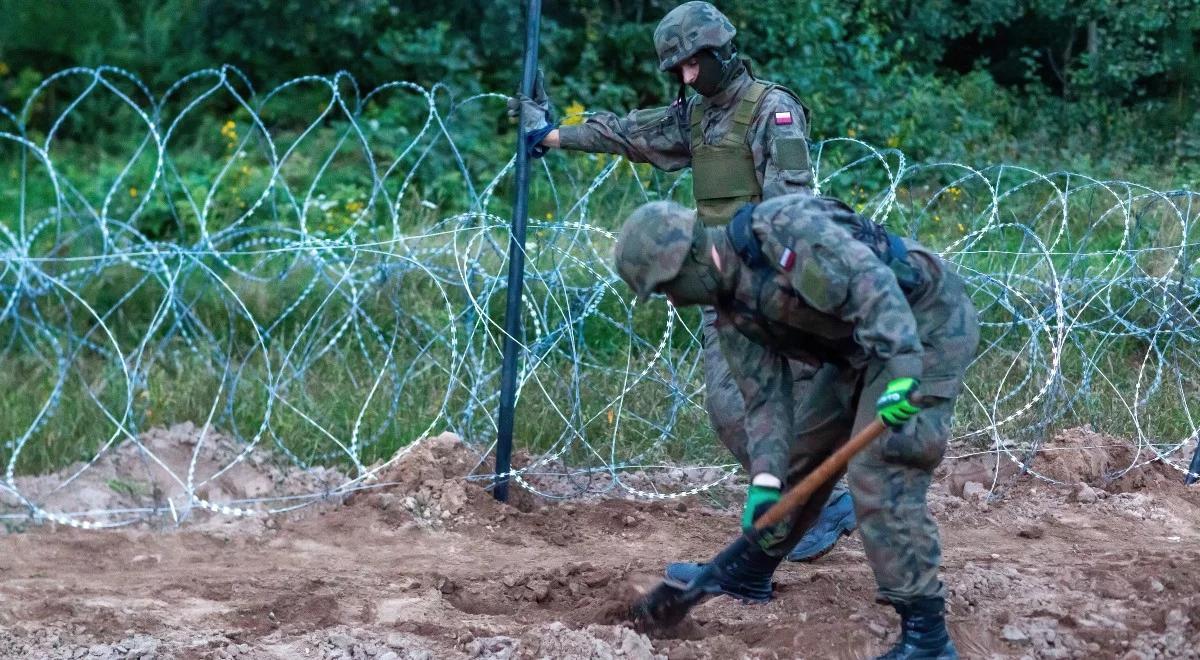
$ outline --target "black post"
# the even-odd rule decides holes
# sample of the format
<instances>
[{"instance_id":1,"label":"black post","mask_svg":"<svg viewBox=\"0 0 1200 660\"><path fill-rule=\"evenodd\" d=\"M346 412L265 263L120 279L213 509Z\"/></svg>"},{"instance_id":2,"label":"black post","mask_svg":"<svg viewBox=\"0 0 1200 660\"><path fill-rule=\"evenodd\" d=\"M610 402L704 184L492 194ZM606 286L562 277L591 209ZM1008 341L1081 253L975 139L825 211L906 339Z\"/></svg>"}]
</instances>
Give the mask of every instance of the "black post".
<instances>
[{"instance_id":1,"label":"black post","mask_svg":"<svg viewBox=\"0 0 1200 660\"><path fill-rule=\"evenodd\" d=\"M1185 485L1191 485L1200 480L1196 475L1200 475L1200 444L1199 442L1194 453L1189 469L1189 473L1185 478Z\"/></svg>"},{"instance_id":2,"label":"black post","mask_svg":"<svg viewBox=\"0 0 1200 660\"><path fill-rule=\"evenodd\" d=\"M521 311L528 199L529 159L525 146L525 130L518 126L516 169L516 194L509 247L509 263L505 319L505 336L501 378L500 407L498 417L498 433L493 495L496 499L504 503L508 498L508 485L512 446L518 353L520 340L522 336ZM532 97L537 65L541 0L527 0L525 45L521 93Z\"/></svg>"}]
</instances>

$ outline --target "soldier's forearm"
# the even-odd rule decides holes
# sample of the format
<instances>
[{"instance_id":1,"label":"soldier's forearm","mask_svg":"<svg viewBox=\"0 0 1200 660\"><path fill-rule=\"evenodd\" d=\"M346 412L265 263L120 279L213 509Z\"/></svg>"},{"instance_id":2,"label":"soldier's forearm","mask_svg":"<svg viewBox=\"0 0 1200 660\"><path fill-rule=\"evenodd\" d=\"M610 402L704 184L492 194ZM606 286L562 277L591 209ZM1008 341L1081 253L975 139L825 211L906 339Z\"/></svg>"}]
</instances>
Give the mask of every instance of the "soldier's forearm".
<instances>
[{"instance_id":1,"label":"soldier's forearm","mask_svg":"<svg viewBox=\"0 0 1200 660\"><path fill-rule=\"evenodd\" d=\"M649 163L658 168L668 171L677 170L690 165L690 152L687 144L681 140L663 140L661 144L648 142L645 136L636 130L636 123L632 120L621 120L611 113L598 113L583 123L559 128L556 134L558 148L593 153L606 153L618 155L637 163Z\"/></svg>"},{"instance_id":2,"label":"soldier's forearm","mask_svg":"<svg viewBox=\"0 0 1200 660\"><path fill-rule=\"evenodd\" d=\"M619 132L597 120L593 122L562 127L551 132L557 144L546 146L553 146L564 149L594 153L610 153L628 157L630 150L629 142L622 138Z\"/></svg>"},{"instance_id":3,"label":"soldier's forearm","mask_svg":"<svg viewBox=\"0 0 1200 660\"><path fill-rule=\"evenodd\" d=\"M552 148L559 148L560 144L559 129L554 129L543 138L541 145Z\"/></svg>"}]
</instances>

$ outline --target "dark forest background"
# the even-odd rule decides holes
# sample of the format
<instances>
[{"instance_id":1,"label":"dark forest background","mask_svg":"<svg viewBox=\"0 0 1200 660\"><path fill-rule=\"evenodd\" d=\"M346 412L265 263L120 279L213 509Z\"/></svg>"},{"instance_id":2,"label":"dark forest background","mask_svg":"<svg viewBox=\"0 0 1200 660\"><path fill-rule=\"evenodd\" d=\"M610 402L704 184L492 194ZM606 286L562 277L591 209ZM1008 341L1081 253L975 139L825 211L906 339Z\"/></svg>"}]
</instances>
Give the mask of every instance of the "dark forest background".
<instances>
[{"instance_id":1,"label":"dark forest background","mask_svg":"<svg viewBox=\"0 0 1200 660\"><path fill-rule=\"evenodd\" d=\"M1200 67L1200 3L1196 0L800 0L785 2L729 0L717 3L739 28L738 44L759 75L785 83L800 93L814 110L814 137L851 135L879 145L898 146L912 157L1089 169L1090 174L1117 176L1149 166L1170 169L1170 180L1194 178L1194 158L1200 154L1200 122L1196 113ZM190 71L227 63L238 67L262 88L302 75L350 71L364 89L392 80L447 84L458 94L513 90L518 78L525 3L467 0L81 0L68 1L0 0L0 102L13 110L45 76L69 66L106 64L127 68L159 91ZM545 3L541 59L557 107L624 110L666 102L674 94L674 84L656 70L651 34L656 22L677 3L672 0L555 0Z\"/></svg>"}]
</instances>

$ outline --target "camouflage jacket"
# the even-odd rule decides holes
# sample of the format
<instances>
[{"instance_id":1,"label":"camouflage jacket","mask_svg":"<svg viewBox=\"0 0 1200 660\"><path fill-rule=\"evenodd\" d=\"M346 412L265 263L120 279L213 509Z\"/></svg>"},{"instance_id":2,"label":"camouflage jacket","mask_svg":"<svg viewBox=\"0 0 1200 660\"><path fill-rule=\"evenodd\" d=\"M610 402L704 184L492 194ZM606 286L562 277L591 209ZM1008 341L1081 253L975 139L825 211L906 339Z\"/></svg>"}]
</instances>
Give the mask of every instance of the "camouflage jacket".
<instances>
[{"instance_id":1,"label":"camouflage jacket","mask_svg":"<svg viewBox=\"0 0 1200 660\"><path fill-rule=\"evenodd\" d=\"M565 149L618 154L633 162L648 163L669 172L691 166L691 133L689 115L692 105L703 101L702 97L694 95L686 101L659 108L637 110L622 118L610 112L595 113L582 124L559 128L560 146ZM810 168L784 169L775 166L781 139L803 141L807 149L805 115L801 106L785 92L774 88L763 99L751 123L749 142L763 199L791 193L811 192L813 175ZM749 73L743 73L718 95L714 96L701 121L705 144L716 144L732 129L734 112L753 80ZM778 125L772 119L776 113L790 113L790 124Z\"/></svg>"},{"instance_id":2,"label":"camouflage jacket","mask_svg":"<svg viewBox=\"0 0 1200 660\"><path fill-rule=\"evenodd\" d=\"M945 270L939 258L914 241L907 241L909 263L922 274L923 283L905 297L892 270L864 243L854 238L844 225L832 220L833 214L851 212L837 200L792 194L764 202L755 209L751 226L770 266L757 270L742 265L732 289L716 306L718 331L723 352L745 400L747 433L753 474L765 472L784 478L792 430L791 378L787 358L819 366L828 363L867 371L869 377L922 379L921 392L931 396L955 397L961 385L961 374L972 355L956 355L955 336L973 331L974 311L957 276Z\"/></svg>"}]
</instances>

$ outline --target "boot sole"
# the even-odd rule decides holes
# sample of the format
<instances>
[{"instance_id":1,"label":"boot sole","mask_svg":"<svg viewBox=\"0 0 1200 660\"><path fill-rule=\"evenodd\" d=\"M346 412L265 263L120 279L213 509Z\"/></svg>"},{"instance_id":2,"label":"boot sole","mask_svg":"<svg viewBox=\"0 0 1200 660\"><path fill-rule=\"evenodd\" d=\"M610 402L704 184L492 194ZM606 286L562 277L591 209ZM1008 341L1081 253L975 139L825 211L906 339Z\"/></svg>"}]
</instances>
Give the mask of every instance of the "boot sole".
<instances>
[{"instance_id":1,"label":"boot sole","mask_svg":"<svg viewBox=\"0 0 1200 660\"><path fill-rule=\"evenodd\" d=\"M815 554L801 558L792 558L789 553L788 561L800 563L810 563L819 559L832 552L843 537L850 535L856 528L856 527L844 528L840 531L836 540L827 547Z\"/></svg>"},{"instance_id":2,"label":"boot sole","mask_svg":"<svg viewBox=\"0 0 1200 660\"><path fill-rule=\"evenodd\" d=\"M772 595L764 599L754 598L728 591L722 589L714 593L709 593L707 597L727 596L744 603L749 604L765 604L771 602L774 590L772 587ZM667 577L662 580L662 583L684 592L690 588L688 584Z\"/></svg>"}]
</instances>

